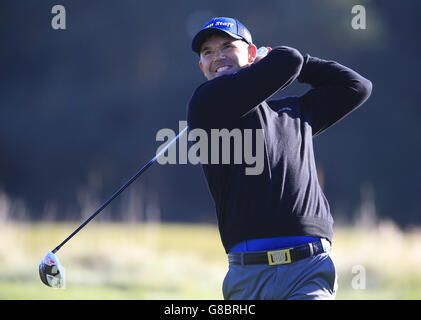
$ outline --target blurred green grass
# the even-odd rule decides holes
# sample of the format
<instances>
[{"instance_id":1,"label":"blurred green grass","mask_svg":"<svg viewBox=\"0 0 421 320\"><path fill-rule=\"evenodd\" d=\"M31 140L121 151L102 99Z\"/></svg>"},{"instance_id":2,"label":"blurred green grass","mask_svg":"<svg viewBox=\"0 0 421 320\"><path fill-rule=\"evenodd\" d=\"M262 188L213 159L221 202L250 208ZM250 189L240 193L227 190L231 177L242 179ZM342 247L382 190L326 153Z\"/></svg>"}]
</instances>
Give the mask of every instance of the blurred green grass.
<instances>
[{"instance_id":1,"label":"blurred green grass","mask_svg":"<svg viewBox=\"0 0 421 320\"><path fill-rule=\"evenodd\" d=\"M56 246L76 228L76 224L37 223L31 224L3 223L0 234L0 299L188 299L222 299L222 282L228 267L226 257L215 225L166 224L116 224L99 222L86 226L81 232L67 243L57 254L66 272L66 288L62 290L51 289L42 284L38 275L38 265L45 254ZM416 230L404 233L391 223L382 223L372 229L358 229L354 227L336 227L332 254L337 270L339 288L336 299L421 299L421 232ZM356 265L365 271L365 289L353 288L353 281L359 274L352 271Z\"/></svg>"}]
</instances>

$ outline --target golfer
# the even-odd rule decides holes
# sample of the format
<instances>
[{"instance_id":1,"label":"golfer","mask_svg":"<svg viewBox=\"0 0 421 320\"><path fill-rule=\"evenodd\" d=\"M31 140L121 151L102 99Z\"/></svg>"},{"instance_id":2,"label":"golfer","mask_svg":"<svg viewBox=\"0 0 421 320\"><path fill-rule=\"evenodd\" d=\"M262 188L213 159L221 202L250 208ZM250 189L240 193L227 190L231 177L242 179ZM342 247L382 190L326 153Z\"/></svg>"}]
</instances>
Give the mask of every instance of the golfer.
<instances>
[{"instance_id":1,"label":"golfer","mask_svg":"<svg viewBox=\"0 0 421 320\"><path fill-rule=\"evenodd\" d=\"M366 101L372 90L371 82L352 70L334 61L329 61L300 53L297 49L285 46L265 47L260 55L247 28L235 18L218 17L209 21L192 39L192 50L199 55L199 67L207 79L194 92L188 104L188 124L190 130L199 128L209 133L212 129L262 130L264 134L264 169L259 175L247 175L244 169L246 164L213 162L201 163L214 202L221 239L228 256L229 268L223 283L223 294L225 299L334 299L336 292L336 274L334 265L329 255L333 236L333 221L328 202L319 184L313 150L312 138L323 132ZM311 89L301 96L270 99L277 92L283 89L295 80L310 85Z\"/></svg>"}]
</instances>

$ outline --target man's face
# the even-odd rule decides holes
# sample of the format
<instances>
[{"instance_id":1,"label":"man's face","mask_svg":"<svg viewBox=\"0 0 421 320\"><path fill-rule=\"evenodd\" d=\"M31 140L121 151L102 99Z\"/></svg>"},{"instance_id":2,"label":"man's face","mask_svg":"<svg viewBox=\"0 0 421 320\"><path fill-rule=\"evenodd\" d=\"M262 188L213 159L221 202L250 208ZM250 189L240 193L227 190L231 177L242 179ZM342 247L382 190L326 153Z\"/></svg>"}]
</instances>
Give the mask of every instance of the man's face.
<instances>
[{"instance_id":1,"label":"man's face","mask_svg":"<svg viewBox=\"0 0 421 320\"><path fill-rule=\"evenodd\" d=\"M201 46L199 66L206 78L210 80L225 74L231 74L253 63L257 50L255 46L247 44L245 41L235 39L227 35L215 34L208 38Z\"/></svg>"}]
</instances>

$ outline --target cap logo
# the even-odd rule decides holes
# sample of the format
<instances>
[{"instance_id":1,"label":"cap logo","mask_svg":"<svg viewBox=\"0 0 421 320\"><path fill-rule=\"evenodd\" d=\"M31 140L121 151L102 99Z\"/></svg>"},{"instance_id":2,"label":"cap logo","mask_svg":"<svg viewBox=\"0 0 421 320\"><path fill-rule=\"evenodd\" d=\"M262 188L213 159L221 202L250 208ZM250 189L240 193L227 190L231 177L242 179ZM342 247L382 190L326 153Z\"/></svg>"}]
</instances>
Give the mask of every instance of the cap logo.
<instances>
[{"instance_id":1,"label":"cap logo","mask_svg":"<svg viewBox=\"0 0 421 320\"><path fill-rule=\"evenodd\" d=\"M210 28L214 26L224 26L230 28L234 25L234 24L230 22L226 22L218 21L217 22L213 22L205 26L205 28Z\"/></svg>"},{"instance_id":2,"label":"cap logo","mask_svg":"<svg viewBox=\"0 0 421 320\"><path fill-rule=\"evenodd\" d=\"M216 24L216 26L225 26L229 28L231 28L234 24L229 22L225 22L217 21Z\"/></svg>"}]
</instances>

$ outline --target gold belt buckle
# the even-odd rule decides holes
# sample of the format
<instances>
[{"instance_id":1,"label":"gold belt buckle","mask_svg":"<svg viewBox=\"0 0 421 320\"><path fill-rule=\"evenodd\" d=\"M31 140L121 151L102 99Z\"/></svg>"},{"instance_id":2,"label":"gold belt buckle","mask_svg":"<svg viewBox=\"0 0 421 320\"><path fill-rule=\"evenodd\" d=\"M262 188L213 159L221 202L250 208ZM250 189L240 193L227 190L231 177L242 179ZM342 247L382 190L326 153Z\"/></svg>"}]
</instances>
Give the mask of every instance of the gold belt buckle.
<instances>
[{"instance_id":1,"label":"gold belt buckle","mask_svg":"<svg viewBox=\"0 0 421 320\"><path fill-rule=\"evenodd\" d=\"M291 248L290 249L278 250L272 251L268 251L267 253L268 257L269 265L278 265L291 263L291 256L290 252Z\"/></svg>"}]
</instances>

